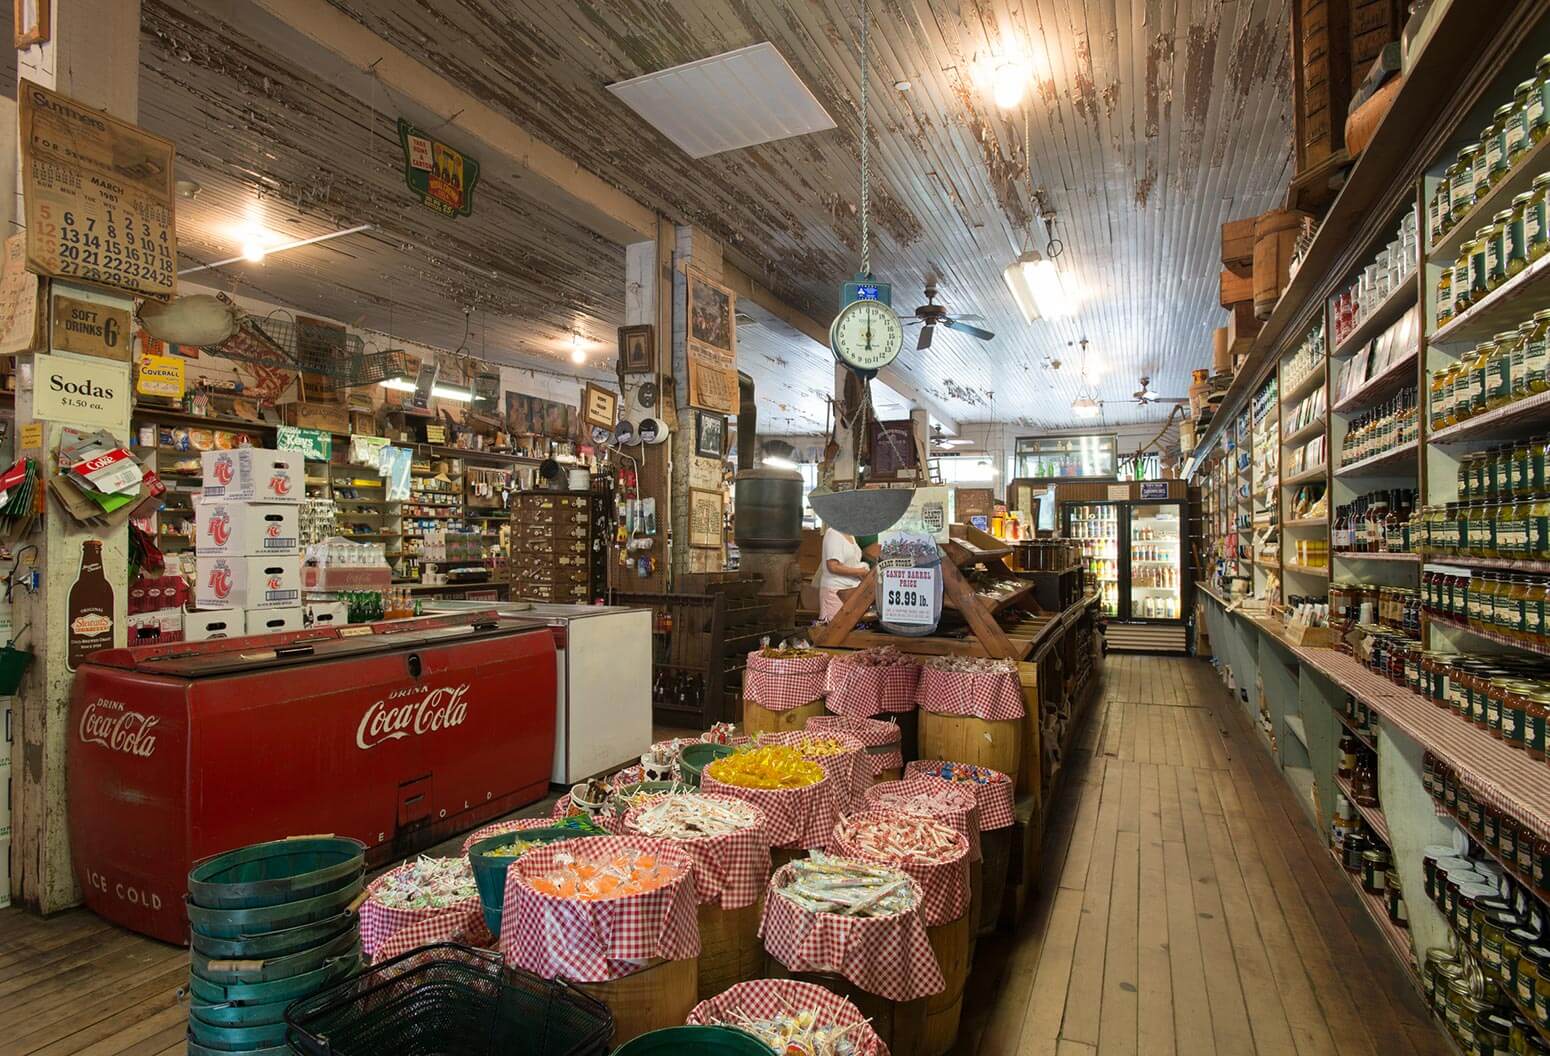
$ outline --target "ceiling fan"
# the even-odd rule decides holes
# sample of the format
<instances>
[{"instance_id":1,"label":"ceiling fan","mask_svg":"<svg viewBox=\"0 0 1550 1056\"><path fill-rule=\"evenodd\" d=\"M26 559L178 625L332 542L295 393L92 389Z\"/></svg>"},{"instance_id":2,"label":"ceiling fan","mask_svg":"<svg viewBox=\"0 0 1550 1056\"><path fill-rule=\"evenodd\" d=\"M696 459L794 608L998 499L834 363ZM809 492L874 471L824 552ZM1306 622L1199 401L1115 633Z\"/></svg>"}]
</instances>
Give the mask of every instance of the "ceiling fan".
<instances>
[{"instance_id":1,"label":"ceiling fan","mask_svg":"<svg viewBox=\"0 0 1550 1056\"><path fill-rule=\"evenodd\" d=\"M1141 387L1133 395L1132 399L1139 404L1144 405L1155 403L1188 403L1188 397L1166 397L1154 391L1151 387L1149 376L1144 375L1139 378Z\"/></svg>"},{"instance_id":2,"label":"ceiling fan","mask_svg":"<svg viewBox=\"0 0 1550 1056\"><path fill-rule=\"evenodd\" d=\"M971 325L967 320L983 320L981 316L975 315L949 316L947 307L934 303L938 290L934 280L928 279L923 291L927 299L927 303L916 308L913 320L906 321L905 325L921 324L921 330L917 343L917 350L925 350L931 347L936 328L939 324L947 328L959 331L984 341L990 340L995 336L993 332Z\"/></svg>"}]
</instances>

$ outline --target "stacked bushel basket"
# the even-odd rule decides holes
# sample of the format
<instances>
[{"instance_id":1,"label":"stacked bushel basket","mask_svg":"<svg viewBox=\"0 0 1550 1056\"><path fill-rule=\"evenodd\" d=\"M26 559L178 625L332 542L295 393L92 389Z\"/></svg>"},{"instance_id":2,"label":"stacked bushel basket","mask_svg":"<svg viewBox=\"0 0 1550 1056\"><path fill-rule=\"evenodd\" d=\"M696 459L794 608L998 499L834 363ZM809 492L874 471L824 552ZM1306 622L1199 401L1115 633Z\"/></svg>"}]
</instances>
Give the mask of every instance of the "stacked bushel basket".
<instances>
[{"instance_id":1,"label":"stacked bushel basket","mask_svg":"<svg viewBox=\"0 0 1550 1056\"><path fill-rule=\"evenodd\" d=\"M284 1014L287 1006L352 975L360 966L359 932L351 905L362 890L365 847L359 841L329 837L301 837L246 846L196 863L189 873L187 908L191 930L189 1052L194 1056L230 1056L235 1053L281 1056L288 1052Z\"/></svg>"}]
</instances>

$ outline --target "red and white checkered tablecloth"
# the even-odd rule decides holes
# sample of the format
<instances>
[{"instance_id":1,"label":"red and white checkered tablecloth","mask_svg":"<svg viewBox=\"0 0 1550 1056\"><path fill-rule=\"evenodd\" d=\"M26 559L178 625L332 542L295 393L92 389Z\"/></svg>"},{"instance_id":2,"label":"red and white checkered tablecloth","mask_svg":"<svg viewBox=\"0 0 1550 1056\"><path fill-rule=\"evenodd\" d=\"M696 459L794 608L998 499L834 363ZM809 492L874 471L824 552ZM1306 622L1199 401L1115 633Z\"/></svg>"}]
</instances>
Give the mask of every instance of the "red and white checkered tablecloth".
<instances>
[{"instance_id":1,"label":"red and white checkered tablecloth","mask_svg":"<svg viewBox=\"0 0 1550 1056\"><path fill-rule=\"evenodd\" d=\"M985 784L974 781L950 781L942 776L942 768L949 765L957 767L966 765L938 760L915 760L906 765L904 776L906 782L915 778L935 779L972 793L978 801L978 826L980 831L989 831L1013 825L1014 819L1014 786L1008 775L985 767L977 768L991 777Z\"/></svg>"},{"instance_id":2,"label":"red and white checkered tablecloth","mask_svg":"<svg viewBox=\"0 0 1550 1056\"><path fill-rule=\"evenodd\" d=\"M487 838L515 831L553 826L557 819L563 819L563 814L536 818L513 819L491 823L475 830L467 836L461 847L461 853L466 855L474 843Z\"/></svg>"},{"instance_id":3,"label":"red and white checkered tablecloth","mask_svg":"<svg viewBox=\"0 0 1550 1056\"><path fill-rule=\"evenodd\" d=\"M834 794L835 783L826 776L813 784L791 789L763 789L729 785L717 780L707 772L702 774L701 791L731 796L755 804L765 813L768 835L772 847L783 849L812 849L826 846L840 810Z\"/></svg>"},{"instance_id":4,"label":"red and white checkered tablecloth","mask_svg":"<svg viewBox=\"0 0 1550 1056\"><path fill-rule=\"evenodd\" d=\"M867 992L893 1001L908 1001L942 992L946 984L929 941L920 908L918 884L911 879L915 897L911 908L890 916L862 917L810 912L778 894L791 880L792 866L787 864L773 874L758 932L766 951L789 970L796 972L826 972L840 975Z\"/></svg>"},{"instance_id":5,"label":"red and white checkered tablecloth","mask_svg":"<svg viewBox=\"0 0 1550 1056\"><path fill-rule=\"evenodd\" d=\"M663 837L687 853L693 863L697 897L700 904L715 904L724 909L738 909L754 904L763 892L771 871L770 843L763 812L754 804L738 799L758 815L758 822L752 827L719 835L678 839ZM621 834L638 834L637 820L649 803L628 810L621 820ZM732 801L733 797L696 793L685 795L686 799L713 801Z\"/></svg>"},{"instance_id":6,"label":"red and white checkered tablecloth","mask_svg":"<svg viewBox=\"0 0 1550 1056\"><path fill-rule=\"evenodd\" d=\"M611 836L562 841L530 850L514 862L507 873L501 942L504 961L545 978L562 978L575 982L604 982L634 973L651 959L680 960L699 956L700 948L693 864L689 855L671 842L635 836ZM606 862L620 854L650 850L660 862L680 870L683 874L661 887L641 894L596 901L563 898L536 891L526 880L556 869L558 856L567 855L582 860Z\"/></svg>"},{"instance_id":7,"label":"red and white checkered tablecloth","mask_svg":"<svg viewBox=\"0 0 1550 1056\"><path fill-rule=\"evenodd\" d=\"M932 827L939 834L932 839L951 840L952 850L934 861L914 857L881 857L864 852L854 839L855 834L870 827L887 828L893 816L888 810L875 809L858 812L840 820L835 827L831 848L836 855L888 865L906 872L922 890L921 913L926 926L933 927L957 921L968 909L970 900L969 867L969 847L967 838L940 820L915 816L915 824Z\"/></svg>"},{"instance_id":8,"label":"red and white checkered tablecloth","mask_svg":"<svg viewBox=\"0 0 1550 1056\"><path fill-rule=\"evenodd\" d=\"M438 909L409 909L385 906L372 896L394 874L412 867L411 861L373 880L366 888L367 897L359 908L358 915L362 949L368 963L380 963L424 945L441 942L453 942L476 947L492 946L495 940L484 923L481 901L477 895L449 907Z\"/></svg>"},{"instance_id":9,"label":"red and white checkered tablecloth","mask_svg":"<svg viewBox=\"0 0 1550 1056\"><path fill-rule=\"evenodd\" d=\"M823 698L825 673L829 665L829 654L817 653L810 657L798 657L779 659L764 657L758 649L748 655L744 676L743 695L765 708L774 711L792 710Z\"/></svg>"},{"instance_id":10,"label":"red and white checkered tablecloth","mask_svg":"<svg viewBox=\"0 0 1550 1056\"><path fill-rule=\"evenodd\" d=\"M916 695L921 669L919 664L911 661L883 664L864 663L847 656L836 656L831 659L826 676L825 689L825 706L830 713L866 719L877 714L910 712L916 710Z\"/></svg>"},{"instance_id":11,"label":"red and white checkered tablecloth","mask_svg":"<svg viewBox=\"0 0 1550 1056\"><path fill-rule=\"evenodd\" d=\"M842 732L858 739L866 746L865 758L871 777L875 779L883 771L902 767L901 730L894 721L870 718L857 718L844 715L826 715L809 718L804 729L821 734Z\"/></svg>"},{"instance_id":12,"label":"red and white checkered tablecloth","mask_svg":"<svg viewBox=\"0 0 1550 1056\"><path fill-rule=\"evenodd\" d=\"M803 755L807 759L820 765L831 782L838 796L841 789L849 790L837 807L843 812L859 804L864 793L873 783L870 765L866 759L866 746L861 740L842 731L817 732L805 730L760 735L760 745L778 744L793 747L801 752L803 743L818 737L833 738L845 746L845 751L830 755Z\"/></svg>"},{"instance_id":13,"label":"red and white checkered tablecloth","mask_svg":"<svg viewBox=\"0 0 1550 1056\"><path fill-rule=\"evenodd\" d=\"M1026 715L1020 680L1015 669L1007 671L967 672L938 669L928 661L922 669L917 698L920 709L934 713L967 717L973 716L988 721L1016 720Z\"/></svg>"},{"instance_id":14,"label":"red and white checkered tablecloth","mask_svg":"<svg viewBox=\"0 0 1550 1056\"><path fill-rule=\"evenodd\" d=\"M721 993L696 1005L686 1020L688 1025L718 1025L741 1026L744 1020L767 1020L806 1011L813 1011L815 1024L820 1027L852 1028L843 1037L852 1044L855 1056L889 1056L889 1050L853 1003L820 985L792 979L761 979L736 984Z\"/></svg>"},{"instance_id":15,"label":"red and white checkered tablecloth","mask_svg":"<svg viewBox=\"0 0 1550 1056\"><path fill-rule=\"evenodd\" d=\"M866 809L880 809L919 816L931 817L946 823L969 841L970 861L980 861L982 856L980 838L979 801L973 792L939 779L916 776L897 781L882 782L869 789L865 797Z\"/></svg>"}]
</instances>

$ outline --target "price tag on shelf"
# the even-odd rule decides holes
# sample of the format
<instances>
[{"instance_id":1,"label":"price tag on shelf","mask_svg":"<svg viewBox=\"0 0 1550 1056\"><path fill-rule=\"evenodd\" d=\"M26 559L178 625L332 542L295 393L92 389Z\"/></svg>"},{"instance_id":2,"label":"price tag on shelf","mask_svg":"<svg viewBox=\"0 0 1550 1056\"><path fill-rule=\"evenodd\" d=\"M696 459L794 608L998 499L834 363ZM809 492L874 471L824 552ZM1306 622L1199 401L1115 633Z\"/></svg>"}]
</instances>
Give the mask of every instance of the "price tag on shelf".
<instances>
[{"instance_id":1,"label":"price tag on shelf","mask_svg":"<svg viewBox=\"0 0 1550 1056\"><path fill-rule=\"evenodd\" d=\"M937 592L936 580L941 571L936 566L922 567L889 567L882 570L882 597L880 615L883 622L911 626L930 626L937 622L937 615L934 611L934 602Z\"/></svg>"}]
</instances>

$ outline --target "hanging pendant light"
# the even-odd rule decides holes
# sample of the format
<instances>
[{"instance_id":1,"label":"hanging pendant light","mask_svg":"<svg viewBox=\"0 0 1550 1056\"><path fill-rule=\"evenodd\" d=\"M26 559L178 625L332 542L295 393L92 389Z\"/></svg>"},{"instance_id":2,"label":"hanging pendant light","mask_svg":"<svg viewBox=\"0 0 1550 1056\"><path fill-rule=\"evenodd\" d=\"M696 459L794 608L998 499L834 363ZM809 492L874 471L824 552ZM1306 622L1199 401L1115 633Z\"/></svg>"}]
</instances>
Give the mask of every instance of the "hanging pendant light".
<instances>
[{"instance_id":1,"label":"hanging pendant light","mask_svg":"<svg viewBox=\"0 0 1550 1056\"><path fill-rule=\"evenodd\" d=\"M1101 412L1101 403L1088 396L1082 396L1072 402L1071 411L1077 418L1088 419L1096 418Z\"/></svg>"}]
</instances>

